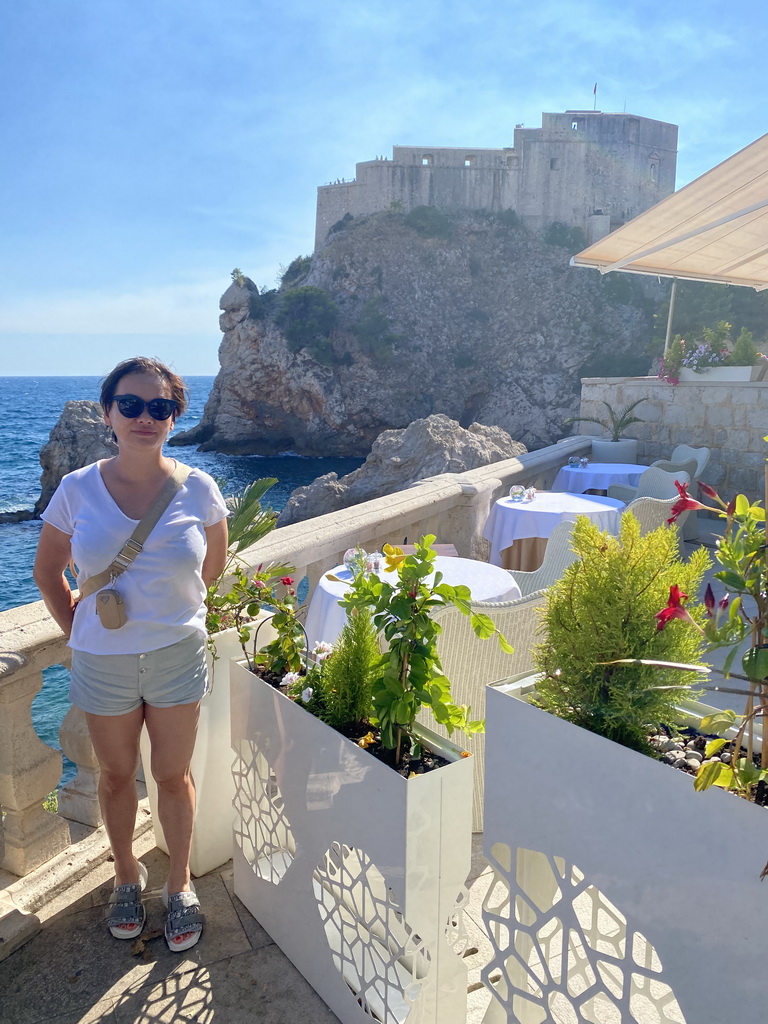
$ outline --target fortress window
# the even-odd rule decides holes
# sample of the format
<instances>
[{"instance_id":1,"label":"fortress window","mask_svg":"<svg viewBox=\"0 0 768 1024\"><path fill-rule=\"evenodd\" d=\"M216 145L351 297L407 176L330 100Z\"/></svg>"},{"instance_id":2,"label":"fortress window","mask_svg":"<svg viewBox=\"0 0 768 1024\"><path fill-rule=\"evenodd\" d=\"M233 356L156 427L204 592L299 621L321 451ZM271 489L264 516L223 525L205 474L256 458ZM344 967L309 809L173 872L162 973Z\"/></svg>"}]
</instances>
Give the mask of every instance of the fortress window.
<instances>
[{"instance_id":1,"label":"fortress window","mask_svg":"<svg viewBox=\"0 0 768 1024\"><path fill-rule=\"evenodd\" d=\"M578 130L578 121L574 120L571 123L571 129L574 130Z\"/></svg>"},{"instance_id":2,"label":"fortress window","mask_svg":"<svg viewBox=\"0 0 768 1024\"><path fill-rule=\"evenodd\" d=\"M433 156L430 154L424 154L421 161L423 166L431 166L433 163Z\"/></svg>"},{"instance_id":3,"label":"fortress window","mask_svg":"<svg viewBox=\"0 0 768 1024\"><path fill-rule=\"evenodd\" d=\"M656 163L651 162L649 166L649 177L652 182L656 182L657 178L657 174L658 168Z\"/></svg>"},{"instance_id":4,"label":"fortress window","mask_svg":"<svg viewBox=\"0 0 768 1024\"><path fill-rule=\"evenodd\" d=\"M560 160L556 157L552 157L550 160L550 170L556 170L560 169Z\"/></svg>"},{"instance_id":5,"label":"fortress window","mask_svg":"<svg viewBox=\"0 0 768 1024\"><path fill-rule=\"evenodd\" d=\"M476 157L471 155L465 157L464 162L464 167L470 167L475 166L476 162Z\"/></svg>"}]
</instances>

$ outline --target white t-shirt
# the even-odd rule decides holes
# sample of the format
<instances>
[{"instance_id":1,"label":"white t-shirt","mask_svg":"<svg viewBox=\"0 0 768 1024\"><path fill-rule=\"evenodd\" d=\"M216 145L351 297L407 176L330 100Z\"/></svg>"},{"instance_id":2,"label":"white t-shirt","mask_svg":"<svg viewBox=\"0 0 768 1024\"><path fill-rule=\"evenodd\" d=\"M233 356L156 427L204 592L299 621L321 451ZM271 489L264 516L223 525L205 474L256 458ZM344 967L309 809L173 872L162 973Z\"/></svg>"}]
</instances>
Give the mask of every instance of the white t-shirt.
<instances>
[{"instance_id":1,"label":"white t-shirt","mask_svg":"<svg viewBox=\"0 0 768 1024\"><path fill-rule=\"evenodd\" d=\"M96 592L83 599L77 606L69 647L94 654L135 654L166 647L197 631L205 634L205 587L201 573L206 550L205 529L227 517L227 508L216 482L202 470L192 469L184 485L180 488L149 535L142 550L129 568L117 578L115 586L125 603L127 623L114 631L103 627L95 611ZM65 475L41 518L71 537L72 555L82 580L107 569L139 522L126 516L112 499L96 463Z\"/></svg>"}]
</instances>

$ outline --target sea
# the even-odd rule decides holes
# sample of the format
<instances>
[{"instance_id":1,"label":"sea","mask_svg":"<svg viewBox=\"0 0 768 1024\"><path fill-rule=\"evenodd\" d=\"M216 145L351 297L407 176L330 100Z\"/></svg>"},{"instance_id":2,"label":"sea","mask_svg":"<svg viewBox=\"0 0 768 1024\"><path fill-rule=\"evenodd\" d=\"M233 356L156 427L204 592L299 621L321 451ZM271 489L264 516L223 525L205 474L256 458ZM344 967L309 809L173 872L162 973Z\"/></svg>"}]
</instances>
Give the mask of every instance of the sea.
<instances>
[{"instance_id":1,"label":"sea","mask_svg":"<svg viewBox=\"0 0 768 1024\"><path fill-rule=\"evenodd\" d=\"M0 512L32 508L40 494L40 452L68 400L88 399L98 401L101 379L95 376L61 377L50 376L28 377L0 377ZM333 470L340 476L355 470L363 461L358 458L306 458L287 453L278 457L234 456L174 446L166 453L226 481L225 493L233 493L260 477L276 477L278 482L268 493L264 503L280 511L295 488ZM0 611L41 599L31 575L41 521L14 523L0 523ZM59 750L58 730L69 705L67 699L68 671L60 665L44 670L44 685L32 703L32 721L41 740ZM211 376L186 376L191 399L189 408L178 421L179 429L189 429L200 420L215 377ZM64 757L63 783L75 774L76 767Z\"/></svg>"}]
</instances>

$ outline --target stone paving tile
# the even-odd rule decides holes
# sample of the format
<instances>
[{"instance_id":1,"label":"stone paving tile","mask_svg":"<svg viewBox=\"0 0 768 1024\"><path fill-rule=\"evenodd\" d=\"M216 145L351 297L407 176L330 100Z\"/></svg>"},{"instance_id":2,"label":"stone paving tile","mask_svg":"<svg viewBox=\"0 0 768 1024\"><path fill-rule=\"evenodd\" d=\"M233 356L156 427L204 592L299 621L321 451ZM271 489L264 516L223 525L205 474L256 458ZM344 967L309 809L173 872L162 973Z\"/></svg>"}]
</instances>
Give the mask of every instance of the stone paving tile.
<instances>
[{"instance_id":1,"label":"stone paving tile","mask_svg":"<svg viewBox=\"0 0 768 1024\"><path fill-rule=\"evenodd\" d=\"M256 950L273 942L268 933L259 923L235 894L233 881L231 875L228 879L225 875L222 880L228 891L234 908L252 949Z\"/></svg>"},{"instance_id":2,"label":"stone paving tile","mask_svg":"<svg viewBox=\"0 0 768 1024\"><path fill-rule=\"evenodd\" d=\"M274 945L269 946L187 971L127 985L109 1001L103 1001L91 1008L85 1018L70 1012L46 1019L46 1024L91 1024L98 1021L102 1024L177 1024L181 1021L209 1024L220 1021L232 1024L338 1024L338 1020Z\"/></svg>"},{"instance_id":3,"label":"stone paving tile","mask_svg":"<svg viewBox=\"0 0 768 1024\"><path fill-rule=\"evenodd\" d=\"M65 1013L84 1012L99 1002L112 998L126 986L139 986L153 982L156 978L183 974L250 950L250 946L223 881L215 874L199 879L197 886L207 921L205 936L198 945L182 954L171 953L162 935L165 911L159 896L145 896L147 922L143 934L147 939L142 955L133 955L133 942L112 940L106 929L102 906L88 907L76 913L51 918L37 937L0 964L0 985L2 1014L9 1024L37 1024ZM149 939L154 931L160 932L157 937Z\"/></svg>"}]
</instances>

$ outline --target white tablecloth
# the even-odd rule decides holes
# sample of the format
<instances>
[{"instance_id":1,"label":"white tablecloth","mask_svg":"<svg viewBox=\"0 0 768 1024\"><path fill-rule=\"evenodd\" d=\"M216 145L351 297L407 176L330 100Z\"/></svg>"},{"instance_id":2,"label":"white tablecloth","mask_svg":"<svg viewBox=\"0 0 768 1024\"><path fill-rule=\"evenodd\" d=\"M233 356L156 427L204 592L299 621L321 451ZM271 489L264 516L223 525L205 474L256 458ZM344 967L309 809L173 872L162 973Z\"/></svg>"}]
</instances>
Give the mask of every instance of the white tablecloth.
<instances>
[{"instance_id":1,"label":"white tablecloth","mask_svg":"<svg viewBox=\"0 0 768 1024\"><path fill-rule=\"evenodd\" d=\"M620 512L624 507L624 503L616 499L591 495L566 493L550 491L539 491L531 502L516 502L507 497L500 499L494 503L484 530L484 537L491 542L490 561L496 565L501 565L501 552L512 545L514 541L529 538L548 538L557 524L562 521L574 521L578 515L587 515L603 529L618 534L620 523Z\"/></svg>"},{"instance_id":2,"label":"white tablecloth","mask_svg":"<svg viewBox=\"0 0 768 1024\"><path fill-rule=\"evenodd\" d=\"M579 493L589 490L607 490L611 484L625 484L636 487L640 476L649 467L630 464L590 463L585 468L565 466L560 469L552 485L552 491Z\"/></svg>"},{"instance_id":3,"label":"white tablecloth","mask_svg":"<svg viewBox=\"0 0 768 1024\"><path fill-rule=\"evenodd\" d=\"M470 588L473 601L503 601L514 600L522 596L519 586L507 571L497 566L471 559L441 556L435 558L435 569L443 573L443 581L454 586L462 584ZM346 613L338 603L348 589L347 583L329 580L325 573L319 581L311 600L305 625L309 650L320 640L332 643L337 640L346 621ZM328 571L344 581L351 581L351 574L342 564ZM396 573L382 573L381 578L393 581L396 577Z\"/></svg>"}]
</instances>

